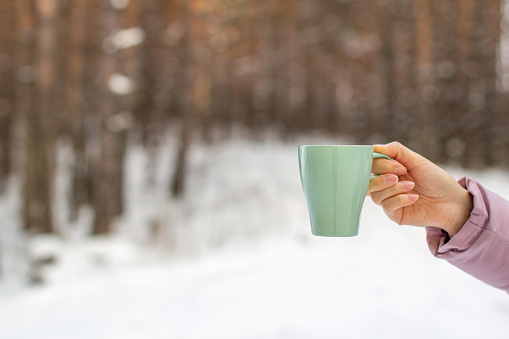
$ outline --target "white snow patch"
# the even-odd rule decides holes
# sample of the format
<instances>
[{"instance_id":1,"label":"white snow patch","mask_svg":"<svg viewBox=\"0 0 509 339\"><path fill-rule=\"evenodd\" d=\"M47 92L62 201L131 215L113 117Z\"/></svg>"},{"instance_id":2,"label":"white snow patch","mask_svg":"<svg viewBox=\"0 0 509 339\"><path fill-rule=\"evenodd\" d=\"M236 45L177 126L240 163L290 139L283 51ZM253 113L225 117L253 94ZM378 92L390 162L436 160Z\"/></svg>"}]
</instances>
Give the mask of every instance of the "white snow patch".
<instances>
[{"instance_id":1,"label":"white snow patch","mask_svg":"<svg viewBox=\"0 0 509 339\"><path fill-rule=\"evenodd\" d=\"M142 28L138 27L133 27L131 28L119 30L115 32L110 36L111 42L117 49L123 49L139 45L144 41L146 36L145 32Z\"/></svg>"},{"instance_id":2,"label":"white snow patch","mask_svg":"<svg viewBox=\"0 0 509 339\"><path fill-rule=\"evenodd\" d=\"M114 73L109 77L108 82L109 87L112 92L118 95L126 95L132 93L136 88L134 82L128 77L119 73Z\"/></svg>"}]
</instances>

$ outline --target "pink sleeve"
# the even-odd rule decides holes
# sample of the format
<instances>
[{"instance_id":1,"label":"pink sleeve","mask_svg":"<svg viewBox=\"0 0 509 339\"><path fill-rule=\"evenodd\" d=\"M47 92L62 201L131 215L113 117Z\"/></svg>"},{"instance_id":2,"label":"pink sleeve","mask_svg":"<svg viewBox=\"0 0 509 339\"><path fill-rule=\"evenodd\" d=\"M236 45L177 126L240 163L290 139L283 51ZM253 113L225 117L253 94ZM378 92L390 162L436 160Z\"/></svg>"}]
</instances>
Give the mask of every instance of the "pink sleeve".
<instances>
[{"instance_id":1,"label":"pink sleeve","mask_svg":"<svg viewBox=\"0 0 509 339\"><path fill-rule=\"evenodd\" d=\"M427 241L430 249L435 256L446 260L453 265L490 285L502 289L509 293L509 202L498 195L486 189L474 180L467 178L463 178L458 182L469 191L473 197L474 207L468 220L459 232L451 238L446 232L438 228L432 227L426 227Z\"/></svg>"}]
</instances>

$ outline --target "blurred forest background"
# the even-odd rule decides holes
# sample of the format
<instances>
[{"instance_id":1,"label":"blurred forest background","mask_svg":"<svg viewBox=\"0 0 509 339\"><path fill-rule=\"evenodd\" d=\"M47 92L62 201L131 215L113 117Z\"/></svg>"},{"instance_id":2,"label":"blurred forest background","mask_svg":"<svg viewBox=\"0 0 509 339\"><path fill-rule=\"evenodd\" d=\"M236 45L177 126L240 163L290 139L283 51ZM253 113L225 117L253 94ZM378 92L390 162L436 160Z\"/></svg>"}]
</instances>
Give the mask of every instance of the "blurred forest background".
<instances>
[{"instance_id":1,"label":"blurred forest background","mask_svg":"<svg viewBox=\"0 0 509 339\"><path fill-rule=\"evenodd\" d=\"M509 73L508 46L502 44L509 31L504 15L509 10L501 0L295 0L289 1L199 0L0 0L0 189L4 190L13 174L22 178L23 226L30 234L54 232L53 200L58 147L63 141L72 147L71 219L82 205L90 206L95 216L91 233L98 234L110 233L112 220L123 213L123 179L126 150L131 145L142 145L152 157L167 133L173 133L176 139L172 174L166 188L167 195L179 200L185 193L188 155L195 142L213 143L230 138L240 127L246 138L262 138L268 133L284 139L311 133L346 137L356 143L377 143L398 140L438 162L478 168L509 165L509 122L508 105ZM150 166L146 172L150 183Z\"/></svg>"}]
</instances>

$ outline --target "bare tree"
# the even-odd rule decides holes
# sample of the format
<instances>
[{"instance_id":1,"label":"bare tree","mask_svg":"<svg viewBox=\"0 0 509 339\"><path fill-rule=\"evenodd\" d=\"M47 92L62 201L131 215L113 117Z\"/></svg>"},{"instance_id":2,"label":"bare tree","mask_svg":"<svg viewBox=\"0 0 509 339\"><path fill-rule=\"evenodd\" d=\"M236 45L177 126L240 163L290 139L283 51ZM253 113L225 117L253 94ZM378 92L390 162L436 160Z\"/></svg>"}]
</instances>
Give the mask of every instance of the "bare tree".
<instances>
[{"instance_id":1,"label":"bare tree","mask_svg":"<svg viewBox=\"0 0 509 339\"><path fill-rule=\"evenodd\" d=\"M12 150L12 143L14 122L15 88L16 78L15 69L15 35L16 29L15 14L15 3L11 1L4 1L0 3L0 193L2 193L5 187L6 180L9 175L11 170Z\"/></svg>"},{"instance_id":2,"label":"bare tree","mask_svg":"<svg viewBox=\"0 0 509 339\"><path fill-rule=\"evenodd\" d=\"M88 0L76 0L70 8L69 21L68 51L67 54L67 79L66 108L68 117L67 124L74 151L72 190L70 206L71 206L71 216L74 220L77 216L78 207L90 203L89 190L90 180L88 170L88 165L86 153L86 112L85 97L87 81L86 74L87 66L86 62L87 16L89 9Z\"/></svg>"},{"instance_id":3,"label":"bare tree","mask_svg":"<svg viewBox=\"0 0 509 339\"><path fill-rule=\"evenodd\" d=\"M93 178L92 203L95 213L93 234L105 234L110 232L114 218L118 213L118 200L123 198L118 193L117 186L120 179L118 174L122 169L123 163L120 157L122 145L120 145L119 130L116 125L118 121L115 117L117 110L115 92L123 93L129 85L126 79L116 73L116 59L114 54L115 50L110 49L102 43L107 41L118 25L118 16L116 10L111 6L109 1L102 1L96 9L101 28L99 38L99 42L101 47L98 80L98 94L97 101L98 109L96 131L98 138L95 143L94 155L91 160Z\"/></svg>"},{"instance_id":4,"label":"bare tree","mask_svg":"<svg viewBox=\"0 0 509 339\"><path fill-rule=\"evenodd\" d=\"M25 148L24 220L26 229L35 232L53 232L54 228L51 204L52 200L52 192L54 161L54 122L52 114L52 106L54 102L55 76L55 61L54 57L55 43L55 19L58 13L57 3L52 0L40 0L36 2L35 12L32 12L31 2L20 1L18 5L20 19L19 24L33 23L36 14L39 24L38 30L30 32L31 38L37 37L36 49L23 52L22 58L28 65L23 66L26 72L33 72L36 77L35 88L31 88L33 95L30 100L33 106L23 109L24 123L26 127ZM32 61L33 51L37 51L38 58ZM30 83L32 79L25 79Z\"/></svg>"},{"instance_id":5,"label":"bare tree","mask_svg":"<svg viewBox=\"0 0 509 339\"><path fill-rule=\"evenodd\" d=\"M205 20L208 7L207 1L203 0L192 0L187 2L184 8L184 27L186 27L181 60L184 62L184 66L187 70L185 77L185 82L184 91L182 97L182 113L180 137L175 165L175 169L171 185L172 196L179 197L183 195L187 169L188 154L191 143L193 132L200 116L210 109L210 93L211 86L210 75L207 65L208 51L205 46Z\"/></svg>"}]
</instances>

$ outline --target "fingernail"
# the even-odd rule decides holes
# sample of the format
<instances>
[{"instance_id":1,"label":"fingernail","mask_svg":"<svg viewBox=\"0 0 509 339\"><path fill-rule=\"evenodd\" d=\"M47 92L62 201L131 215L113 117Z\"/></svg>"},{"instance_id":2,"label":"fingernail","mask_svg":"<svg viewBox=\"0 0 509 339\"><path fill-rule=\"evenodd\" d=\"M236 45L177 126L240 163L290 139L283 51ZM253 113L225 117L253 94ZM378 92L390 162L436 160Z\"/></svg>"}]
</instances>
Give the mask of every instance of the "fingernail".
<instances>
[{"instance_id":1,"label":"fingernail","mask_svg":"<svg viewBox=\"0 0 509 339\"><path fill-rule=\"evenodd\" d=\"M413 194L409 194L411 195L408 195L409 200L412 201L416 201L419 197L420 196Z\"/></svg>"},{"instance_id":2,"label":"fingernail","mask_svg":"<svg viewBox=\"0 0 509 339\"><path fill-rule=\"evenodd\" d=\"M399 175L397 176L403 175L407 173L407 169L404 167L397 167L396 170L396 175Z\"/></svg>"},{"instance_id":3,"label":"fingernail","mask_svg":"<svg viewBox=\"0 0 509 339\"><path fill-rule=\"evenodd\" d=\"M403 189L408 190L412 190L415 185L414 183L410 181L405 181L407 182L402 182L401 184L403 188Z\"/></svg>"},{"instance_id":4,"label":"fingernail","mask_svg":"<svg viewBox=\"0 0 509 339\"><path fill-rule=\"evenodd\" d=\"M390 185L391 185L395 184L398 180L398 177L394 175L390 175L386 177L386 183Z\"/></svg>"}]
</instances>

